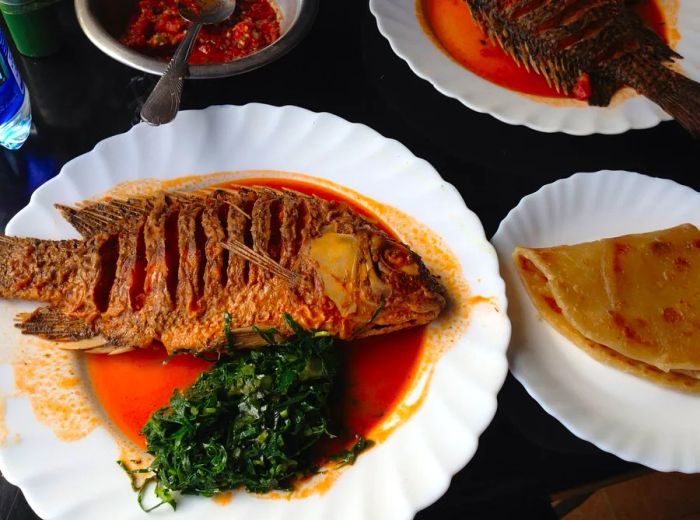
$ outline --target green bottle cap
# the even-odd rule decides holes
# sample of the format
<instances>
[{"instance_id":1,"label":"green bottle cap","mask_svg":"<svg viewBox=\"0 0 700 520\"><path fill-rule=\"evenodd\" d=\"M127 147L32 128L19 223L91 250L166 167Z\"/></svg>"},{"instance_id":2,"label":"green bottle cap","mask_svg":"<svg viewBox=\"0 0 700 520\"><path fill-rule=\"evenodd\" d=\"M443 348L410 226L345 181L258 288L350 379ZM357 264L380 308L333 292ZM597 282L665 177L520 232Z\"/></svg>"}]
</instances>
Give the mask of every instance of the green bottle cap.
<instances>
[{"instance_id":1,"label":"green bottle cap","mask_svg":"<svg viewBox=\"0 0 700 520\"><path fill-rule=\"evenodd\" d=\"M0 0L0 9L16 47L21 54L31 57L45 57L57 51L60 46L60 34L53 6L56 0Z\"/></svg>"}]
</instances>

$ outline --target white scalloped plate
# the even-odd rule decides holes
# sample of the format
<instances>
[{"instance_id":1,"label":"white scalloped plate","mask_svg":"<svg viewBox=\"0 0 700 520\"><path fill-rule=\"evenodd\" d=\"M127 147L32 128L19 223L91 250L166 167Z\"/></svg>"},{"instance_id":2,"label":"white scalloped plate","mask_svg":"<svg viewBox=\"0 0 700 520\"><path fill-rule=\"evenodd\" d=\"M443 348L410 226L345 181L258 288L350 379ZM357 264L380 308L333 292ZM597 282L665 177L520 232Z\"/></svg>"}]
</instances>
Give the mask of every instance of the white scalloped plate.
<instances>
[{"instance_id":1,"label":"white scalloped plate","mask_svg":"<svg viewBox=\"0 0 700 520\"><path fill-rule=\"evenodd\" d=\"M662 471L700 472L700 396L674 391L600 363L586 354L540 318L523 287L511 258L515 245L538 247L576 243L627 234L661 229L687 222L700 226L700 194L675 182L628 172L601 171L594 173L580 173L548 185L521 200L502 222L492 241L498 251L503 276L506 281L513 334L509 355L511 371L543 408L578 436L619 457Z\"/></svg>"},{"instance_id":2,"label":"white scalloped plate","mask_svg":"<svg viewBox=\"0 0 700 520\"><path fill-rule=\"evenodd\" d=\"M671 118L655 104L640 96L635 96L605 108L588 106L584 103L578 103L574 106L555 106L497 85L473 73L451 58L430 39L419 22L416 12L416 0L370 0L370 8L377 20L379 30L388 40L394 52L408 64L415 74L431 83L442 94L457 99L469 108L478 112L487 113L508 124L521 125L543 132L562 132L573 135L608 134L619 134L631 129L647 129ZM679 0L680 4L677 27L681 38L675 48L684 58L680 63L686 75L700 81L700 3L696 0Z\"/></svg>"},{"instance_id":3,"label":"white scalloped plate","mask_svg":"<svg viewBox=\"0 0 700 520\"><path fill-rule=\"evenodd\" d=\"M464 204L456 189L443 181L428 163L415 157L405 147L365 127L328 114L316 114L300 108L253 104L240 107L211 107L205 110L181 112L173 123L156 129L142 124L98 144L94 150L68 163L59 174L36 191L29 204L7 225L10 234L56 239L71 231L51 205L56 202L72 203L103 192L120 181L148 177L163 179L189 174L233 170L267 169L302 172L330 180L405 211L433 229L449 243L474 294L492 297L494 305L475 305L468 325L453 347L438 361L424 402L411 418L377 446L360 457L355 465L343 471L325 494L316 494L304 499L264 499L238 492L229 505L221 506L199 496L182 499L175 514L161 508L148 516L139 510L125 476L114 462L119 454L114 442L102 426L77 442L61 442L33 416L27 398L8 397L6 420L11 434L19 433L21 441L0 448L0 468L7 478L22 488L30 504L40 516L75 520L107 517L125 519L170 515L174 518L257 518L352 519L357 518L396 519L409 518L446 491L452 476L470 460L476 450L478 437L495 415L496 395L507 373L506 350L510 332L503 282L499 275L497 258L478 219ZM9 366L0 364L0 391L9 394L14 390ZM3 315L0 328L11 328L12 316Z\"/></svg>"}]
</instances>

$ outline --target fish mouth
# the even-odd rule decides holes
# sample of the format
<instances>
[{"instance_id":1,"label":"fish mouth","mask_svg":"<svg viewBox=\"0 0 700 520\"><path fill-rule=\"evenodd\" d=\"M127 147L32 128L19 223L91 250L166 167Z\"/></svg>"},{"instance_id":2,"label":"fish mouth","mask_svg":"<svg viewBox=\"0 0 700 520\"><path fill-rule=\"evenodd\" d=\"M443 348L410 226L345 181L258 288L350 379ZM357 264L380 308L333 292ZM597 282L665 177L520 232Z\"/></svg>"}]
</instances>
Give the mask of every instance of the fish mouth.
<instances>
[{"instance_id":1,"label":"fish mouth","mask_svg":"<svg viewBox=\"0 0 700 520\"><path fill-rule=\"evenodd\" d=\"M382 335L406 329L429 324L437 318L441 312L444 306L440 306L428 312L421 313L411 312L411 318L400 322L372 323L358 334L357 337L365 337L378 335Z\"/></svg>"},{"instance_id":2,"label":"fish mouth","mask_svg":"<svg viewBox=\"0 0 700 520\"><path fill-rule=\"evenodd\" d=\"M409 328L414 327L428 323L431 320L424 320L415 319L396 324L374 324L362 331L357 337L360 338L386 334Z\"/></svg>"},{"instance_id":3,"label":"fish mouth","mask_svg":"<svg viewBox=\"0 0 700 520\"><path fill-rule=\"evenodd\" d=\"M440 292L431 292L430 297L426 299L425 293L419 298L420 304L417 308L413 306L387 304L388 313L384 317L380 310L378 319L370 322L361 332L357 337L370 336L389 333L418 326L426 325L437 319L446 306L446 299Z\"/></svg>"}]
</instances>

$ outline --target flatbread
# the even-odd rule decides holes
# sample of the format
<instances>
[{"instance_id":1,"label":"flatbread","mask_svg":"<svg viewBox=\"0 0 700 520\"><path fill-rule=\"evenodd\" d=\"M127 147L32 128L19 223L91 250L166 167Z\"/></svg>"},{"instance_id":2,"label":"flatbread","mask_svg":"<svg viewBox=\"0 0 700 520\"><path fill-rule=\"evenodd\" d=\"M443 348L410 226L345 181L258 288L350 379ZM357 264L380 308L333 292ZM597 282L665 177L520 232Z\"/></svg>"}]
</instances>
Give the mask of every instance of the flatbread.
<instances>
[{"instance_id":1,"label":"flatbread","mask_svg":"<svg viewBox=\"0 0 700 520\"><path fill-rule=\"evenodd\" d=\"M534 249L519 247L512 253L515 263L529 295L541 315L561 333L595 358L605 363L665 385L700 393L700 231L689 223L669 229L647 233L630 235L574 245Z\"/></svg>"}]
</instances>

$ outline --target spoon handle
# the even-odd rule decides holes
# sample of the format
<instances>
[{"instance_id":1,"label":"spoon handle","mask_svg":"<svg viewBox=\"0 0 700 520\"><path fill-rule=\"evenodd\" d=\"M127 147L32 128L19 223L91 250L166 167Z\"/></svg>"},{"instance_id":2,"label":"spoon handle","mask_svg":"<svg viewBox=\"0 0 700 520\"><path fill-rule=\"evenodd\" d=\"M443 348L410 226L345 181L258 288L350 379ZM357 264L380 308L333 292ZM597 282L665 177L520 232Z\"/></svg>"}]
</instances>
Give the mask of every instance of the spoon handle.
<instances>
[{"instance_id":1,"label":"spoon handle","mask_svg":"<svg viewBox=\"0 0 700 520\"><path fill-rule=\"evenodd\" d=\"M141 119L148 124L156 126L170 122L174 119L179 109L184 78L188 69L187 59L194 45L195 39L201 28L202 24L193 21L175 52L168 66L144 104L140 113Z\"/></svg>"}]
</instances>

